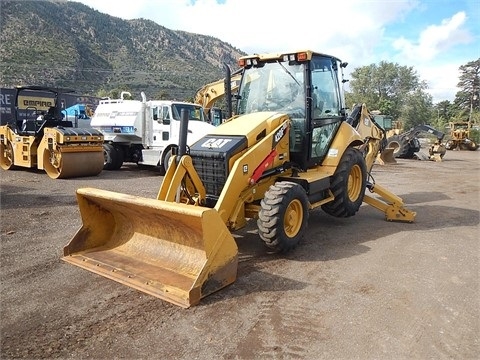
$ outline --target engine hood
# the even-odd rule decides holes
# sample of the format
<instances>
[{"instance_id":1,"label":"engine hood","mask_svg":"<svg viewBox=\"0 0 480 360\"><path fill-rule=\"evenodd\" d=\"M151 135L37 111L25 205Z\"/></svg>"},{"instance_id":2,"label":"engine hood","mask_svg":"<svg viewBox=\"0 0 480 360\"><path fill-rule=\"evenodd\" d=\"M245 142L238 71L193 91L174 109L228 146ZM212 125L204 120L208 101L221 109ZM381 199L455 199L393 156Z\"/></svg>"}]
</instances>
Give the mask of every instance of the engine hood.
<instances>
[{"instance_id":1,"label":"engine hood","mask_svg":"<svg viewBox=\"0 0 480 360\"><path fill-rule=\"evenodd\" d=\"M278 127L285 121L289 119L287 114L276 112L257 112L238 116L214 128L209 134L216 136L220 135L225 136L245 136L248 140L248 146L251 146L257 142Z\"/></svg>"}]
</instances>

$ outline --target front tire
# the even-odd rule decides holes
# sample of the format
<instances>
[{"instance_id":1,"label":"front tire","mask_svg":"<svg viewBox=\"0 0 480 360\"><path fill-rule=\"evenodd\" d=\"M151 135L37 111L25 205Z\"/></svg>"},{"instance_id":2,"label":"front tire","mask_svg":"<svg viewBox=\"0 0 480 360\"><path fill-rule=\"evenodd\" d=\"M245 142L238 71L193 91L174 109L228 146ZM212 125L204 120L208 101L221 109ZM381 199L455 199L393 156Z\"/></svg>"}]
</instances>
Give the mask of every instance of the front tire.
<instances>
[{"instance_id":1,"label":"front tire","mask_svg":"<svg viewBox=\"0 0 480 360\"><path fill-rule=\"evenodd\" d=\"M169 151L164 152L162 163L160 167L160 172L163 177L166 173L168 169L169 163L170 158L173 156L174 148L174 147L171 148L167 150Z\"/></svg>"},{"instance_id":2,"label":"front tire","mask_svg":"<svg viewBox=\"0 0 480 360\"><path fill-rule=\"evenodd\" d=\"M295 183L283 181L270 186L269 190L265 194L264 198L261 202L261 208L257 225L260 237L268 248L278 252L287 252L295 248L306 232L309 214L309 205L307 194L303 187Z\"/></svg>"},{"instance_id":3,"label":"front tire","mask_svg":"<svg viewBox=\"0 0 480 360\"><path fill-rule=\"evenodd\" d=\"M359 209L363 201L366 187L367 172L365 160L359 150L355 148L347 148L331 180L331 185L330 189L334 196L334 200L321 206L327 214L337 217L349 217L355 215Z\"/></svg>"},{"instance_id":4,"label":"front tire","mask_svg":"<svg viewBox=\"0 0 480 360\"><path fill-rule=\"evenodd\" d=\"M6 145L4 142L0 142L0 167L5 170L9 170L13 168L14 166L14 152L13 147L10 141L7 141Z\"/></svg>"}]
</instances>

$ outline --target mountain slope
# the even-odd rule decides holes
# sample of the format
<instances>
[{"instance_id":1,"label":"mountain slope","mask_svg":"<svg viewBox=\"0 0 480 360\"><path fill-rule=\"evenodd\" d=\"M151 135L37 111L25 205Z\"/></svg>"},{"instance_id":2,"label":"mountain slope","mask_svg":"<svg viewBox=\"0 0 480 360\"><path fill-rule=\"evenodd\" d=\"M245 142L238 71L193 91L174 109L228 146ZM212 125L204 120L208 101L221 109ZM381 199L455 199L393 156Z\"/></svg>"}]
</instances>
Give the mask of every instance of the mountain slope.
<instances>
[{"instance_id":1,"label":"mountain slope","mask_svg":"<svg viewBox=\"0 0 480 360\"><path fill-rule=\"evenodd\" d=\"M114 89L127 90L136 93L144 90L148 98L160 96L181 99L192 98L199 87L224 76L223 63L228 64L232 69L236 69L236 61L244 52L214 37L171 30L146 19L124 20L101 13L81 3L62 1L2 1L0 5L0 87L9 87L20 85L42 85L68 87L87 94L95 94L102 90L107 91Z\"/></svg>"}]
</instances>

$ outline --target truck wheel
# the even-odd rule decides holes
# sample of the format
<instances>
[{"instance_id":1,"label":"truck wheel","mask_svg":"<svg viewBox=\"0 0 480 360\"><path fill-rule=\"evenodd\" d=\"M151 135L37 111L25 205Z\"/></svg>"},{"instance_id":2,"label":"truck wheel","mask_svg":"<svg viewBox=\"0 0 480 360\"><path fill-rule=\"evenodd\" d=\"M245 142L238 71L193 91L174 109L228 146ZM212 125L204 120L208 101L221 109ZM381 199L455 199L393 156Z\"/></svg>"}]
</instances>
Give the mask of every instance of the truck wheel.
<instances>
[{"instance_id":1,"label":"truck wheel","mask_svg":"<svg viewBox=\"0 0 480 360\"><path fill-rule=\"evenodd\" d=\"M115 165L113 169L113 170L117 170L121 168L123 164L124 160L124 153L121 147L117 146L114 146L115 153L116 157Z\"/></svg>"},{"instance_id":2,"label":"truck wheel","mask_svg":"<svg viewBox=\"0 0 480 360\"><path fill-rule=\"evenodd\" d=\"M4 144L4 142L0 142L0 167L5 170L8 170L12 168L14 163L14 154L13 147L10 141L7 141L7 144Z\"/></svg>"},{"instance_id":3,"label":"truck wheel","mask_svg":"<svg viewBox=\"0 0 480 360\"><path fill-rule=\"evenodd\" d=\"M168 168L169 161L173 154L173 152L174 146L167 150L169 151L164 152L162 163L160 167L160 172L163 177L165 175Z\"/></svg>"},{"instance_id":4,"label":"truck wheel","mask_svg":"<svg viewBox=\"0 0 480 360\"><path fill-rule=\"evenodd\" d=\"M276 184L271 185L264 198L261 202L261 209L258 215L257 225L260 237L268 248L272 249L277 252L287 252L295 247L303 237L306 231L309 213L308 212L309 207L306 193L303 187L293 182L277 182Z\"/></svg>"},{"instance_id":5,"label":"truck wheel","mask_svg":"<svg viewBox=\"0 0 480 360\"><path fill-rule=\"evenodd\" d=\"M360 151L355 148L347 148L331 180L331 190L334 196L334 200L321 206L326 213L336 217L349 217L355 215L359 209L363 201L366 187L367 171L365 161Z\"/></svg>"},{"instance_id":6,"label":"truck wheel","mask_svg":"<svg viewBox=\"0 0 480 360\"><path fill-rule=\"evenodd\" d=\"M104 170L114 170L117 164L117 158L118 160L117 152L113 145L111 144L103 144L104 156Z\"/></svg>"},{"instance_id":7,"label":"truck wheel","mask_svg":"<svg viewBox=\"0 0 480 360\"><path fill-rule=\"evenodd\" d=\"M413 156L414 151L411 150L411 148L410 144L407 139L399 135L395 135L387 139L387 145L386 147L392 148L394 149L393 154L395 158L412 158Z\"/></svg>"}]
</instances>

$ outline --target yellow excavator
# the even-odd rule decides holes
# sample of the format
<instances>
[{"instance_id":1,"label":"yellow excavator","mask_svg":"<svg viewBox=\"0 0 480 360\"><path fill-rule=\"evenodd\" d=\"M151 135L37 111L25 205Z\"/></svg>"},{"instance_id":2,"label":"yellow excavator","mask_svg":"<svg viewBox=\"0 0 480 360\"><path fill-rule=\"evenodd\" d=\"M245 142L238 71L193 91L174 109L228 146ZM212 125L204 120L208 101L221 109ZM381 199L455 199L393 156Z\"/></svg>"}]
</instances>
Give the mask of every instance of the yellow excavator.
<instances>
[{"instance_id":1,"label":"yellow excavator","mask_svg":"<svg viewBox=\"0 0 480 360\"><path fill-rule=\"evenodd\" d=\"M50 178L56 179L98 175L102 171L104 163L103 148L103 134L99 131L92 128L80 128L74 127L72 122L65 120L62 111L60 98L62 94L74 91L67 89L50 88L39 86L20 86L16 88L15 103L16 119L15 123L0 126L0 167L4 170L8 170L18 167L44 169ZM44 98L38 96L38 94L46 94Z\"/></svg>"},{"instance_id":2,"label":"yellow excavator","mask_svg":"<svg viewBox=\"0 0 480 360\"><path fill-rule=\"evenodd\" d=\"M350 113L346 109L343 91L343 69L347 64L336 57L308 50L246 56L239 59L239 65L243 69L237 97L236 115L224 122L191 146L186 147L187 115L182 116L178 153L171 157L156 200L92 188L77 189L77 197L83 224L64 249L62 260L186 308L199 303L202 298L234 282L237 275L238 249L232 233L244 227L248 221L256 221L259 237L271 251L286 253L296 247L307 231L309 210L320 208L331 216L345 218L355 215L364 202L381 211L386 221L414 222L416 213L405 207L402 199L375 182L371 173L376 157L386 144L385 131L377 125L365 105L356 105Z\"/></svg>"}]
</instances>

